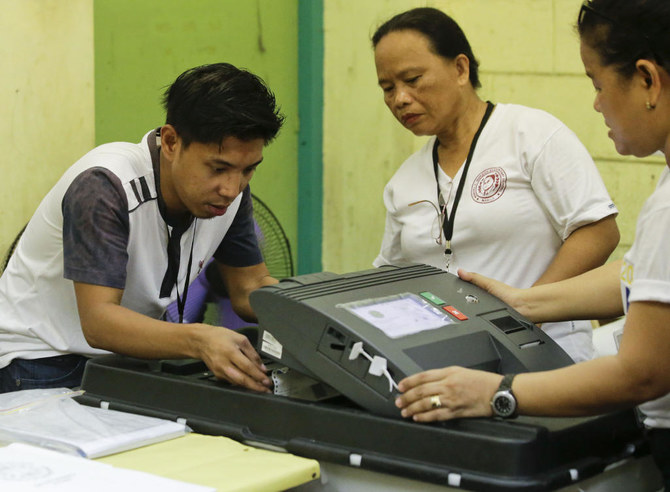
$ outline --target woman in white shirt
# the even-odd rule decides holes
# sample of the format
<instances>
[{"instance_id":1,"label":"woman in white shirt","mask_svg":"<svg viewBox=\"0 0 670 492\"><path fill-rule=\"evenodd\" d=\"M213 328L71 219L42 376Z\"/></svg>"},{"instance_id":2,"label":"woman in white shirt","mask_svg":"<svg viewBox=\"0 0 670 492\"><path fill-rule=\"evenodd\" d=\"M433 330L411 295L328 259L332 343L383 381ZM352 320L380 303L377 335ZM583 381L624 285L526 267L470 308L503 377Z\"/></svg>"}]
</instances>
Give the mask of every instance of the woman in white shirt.
<instances>
[{"instance_id":1,"label":"woman in white shirt","mask_svg":"<svg viewBox=\"0 0 670 492\"><path fill-rule=\"evenodd\" d=\"M387 106L402 125L415 134L432 136L423 148L407 159L385 187L384 200L388 215L380 255L373 261L375 266L406 262L426 263L455 273L459 267L478 272L521 288L571 277L603 264L620 240L615 218L617 211L588 152L573 133L555 117L543 111L513 104L495 104L481 100L475 90L479 87L478 64L464 34L455 21L436 8L417 8L397 15L381 25L372 38L378 79ZM590 359L593 354L590 321L548 323L542 327L575 361Z\"/></svg>"}]
</instances>

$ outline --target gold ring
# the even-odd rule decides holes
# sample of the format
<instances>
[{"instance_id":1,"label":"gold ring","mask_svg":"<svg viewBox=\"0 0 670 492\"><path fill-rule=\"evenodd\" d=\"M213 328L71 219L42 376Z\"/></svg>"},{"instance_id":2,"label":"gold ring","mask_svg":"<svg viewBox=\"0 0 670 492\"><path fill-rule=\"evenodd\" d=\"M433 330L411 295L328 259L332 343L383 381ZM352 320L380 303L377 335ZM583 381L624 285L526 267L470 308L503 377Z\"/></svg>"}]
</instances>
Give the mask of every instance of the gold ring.
<instances>
[{"instance_id":1,"label":"gold ring","mask_svg":"<svg viewBox=\"0 0 670 492\"><path fill-rule=\"evenodd\" d=\"M442 405L440 398L438 395L435 395L430 398L431 406L434 409L440 408Z\"/></svg>"}]
</instances>

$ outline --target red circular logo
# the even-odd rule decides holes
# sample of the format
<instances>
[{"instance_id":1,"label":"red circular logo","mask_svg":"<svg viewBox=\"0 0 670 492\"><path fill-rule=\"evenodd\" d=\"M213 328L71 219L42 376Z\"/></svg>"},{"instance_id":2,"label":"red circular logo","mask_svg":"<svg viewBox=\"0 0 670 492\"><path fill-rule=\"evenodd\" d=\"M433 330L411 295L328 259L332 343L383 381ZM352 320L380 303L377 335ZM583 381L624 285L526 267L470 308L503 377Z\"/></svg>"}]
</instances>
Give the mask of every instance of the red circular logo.
<instances>
[{"instance_id":1,"label":"red circular logo","mask_svg":"<svg viewBox=\"0 0 670 492\"><path fill-rule=\"evenodd\" d=\"M476 202L484 204L493 202L502 196L506 187L507 177L505 171L500 167L496 167L487 169L481 172L475 179L471 189L471 193L472 199Z\"/></svg>"}]
</instances>

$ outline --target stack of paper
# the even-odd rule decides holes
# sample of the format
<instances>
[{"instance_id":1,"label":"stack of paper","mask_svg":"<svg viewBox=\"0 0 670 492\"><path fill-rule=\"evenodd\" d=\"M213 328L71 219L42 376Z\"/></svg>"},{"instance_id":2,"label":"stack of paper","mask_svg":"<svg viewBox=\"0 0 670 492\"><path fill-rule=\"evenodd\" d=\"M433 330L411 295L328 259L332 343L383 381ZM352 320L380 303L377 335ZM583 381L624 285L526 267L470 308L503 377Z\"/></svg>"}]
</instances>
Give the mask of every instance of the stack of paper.
<instances>
[{"instance_id":1,"label":"stack of paper","mask_svg":"<svg viewBox=\"0 0 670 492\"><path fill-rule=\"evenodd\" d=\"M0 490L16 492L84 492L92 491L101 492L118 492L122 490L141 491L159 490L163 492L215 492L214 488L195 485L160 477L137 471L126 470L98 462L18 443L15 443L0 449Z\"/></svg>"},{"instance_id":2,"label":"stack of paper","mask_svg":"<svg viewBox=\"0 0 670 492\"><path fill-rule=\"evenodd\" d=\"M71 398L82 393L63 388L40 390L26 390L10 393L0 394L0 440L8 442L22 442L90 458L94 458L181 436L191 430L184 423L81 405Z\"/></svg>"}]
</instances>

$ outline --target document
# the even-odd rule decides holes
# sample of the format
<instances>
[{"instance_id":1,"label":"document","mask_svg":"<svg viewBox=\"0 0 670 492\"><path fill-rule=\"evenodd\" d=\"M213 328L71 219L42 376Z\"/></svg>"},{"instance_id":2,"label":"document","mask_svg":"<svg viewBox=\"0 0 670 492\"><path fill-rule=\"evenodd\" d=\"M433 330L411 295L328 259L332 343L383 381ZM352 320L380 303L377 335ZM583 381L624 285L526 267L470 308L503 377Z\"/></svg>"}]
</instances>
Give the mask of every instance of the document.
<instances>
[{"instance_id":1,"label":"document","mask_svg":"<svg viewBox=\"0 0 670 492\"><path fill-rule=\"evenodd\" d=\"M95 458L184 435L190 430L185 423L82 405L71 398L82 393L63 388L29 390L0 394L0 441L25 443L89 458Z\"/></svg>"},{"instance_id":2,"label":"document","mask_svg":"<svg viewBox=\"0 0 670 492\"><path fill-rule=\"evenodd\" d=\"M164 478L142 472L122 469L98 462L20 443L14 443L0 449L0 490L16 492L118 492L123 490L142 491L159 490L163 492L214 492L215 489Z\"/></svg>"}]
</instances>

